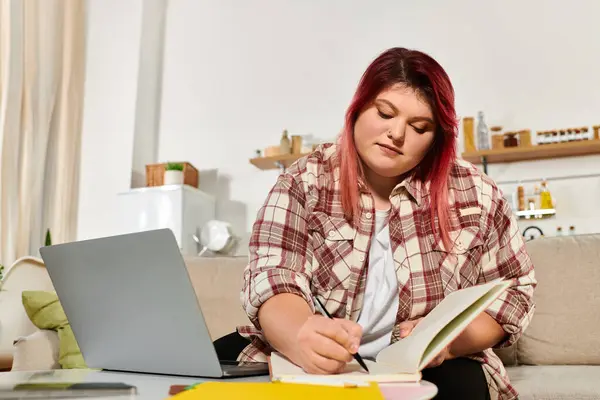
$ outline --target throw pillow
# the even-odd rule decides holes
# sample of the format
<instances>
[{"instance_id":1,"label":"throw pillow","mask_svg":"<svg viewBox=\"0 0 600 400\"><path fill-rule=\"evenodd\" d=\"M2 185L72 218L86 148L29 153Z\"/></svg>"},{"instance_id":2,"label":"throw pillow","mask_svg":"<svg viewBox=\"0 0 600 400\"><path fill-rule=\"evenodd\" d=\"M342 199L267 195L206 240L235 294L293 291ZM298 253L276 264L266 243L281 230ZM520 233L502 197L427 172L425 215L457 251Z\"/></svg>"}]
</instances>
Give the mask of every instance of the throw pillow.
<instances>
[{"instance_id":1,"label":"throw pillow","mask_svg":"<svg viewBox=\"0 0 600 400\"><path fill-rule=\"evenodd\" d=\"M22 298L23 305L28 316L34 325L40 329L53 330L57 332L59 340L59 363L63 369L87 368L80 350L62 307L55 292L43 291L22 291Z\"/></svg>"}]
</instances>

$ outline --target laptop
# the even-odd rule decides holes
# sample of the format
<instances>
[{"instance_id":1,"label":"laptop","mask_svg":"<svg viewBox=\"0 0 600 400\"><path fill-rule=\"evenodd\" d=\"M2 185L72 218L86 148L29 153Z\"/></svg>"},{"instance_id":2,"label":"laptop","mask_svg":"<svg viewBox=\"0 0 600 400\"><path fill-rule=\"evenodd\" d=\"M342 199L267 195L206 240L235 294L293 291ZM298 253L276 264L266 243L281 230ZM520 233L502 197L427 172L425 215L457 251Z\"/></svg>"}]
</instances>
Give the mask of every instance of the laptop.
<instances>
[{"instance_id":1,"label":"laptop","mask_svg":"<svg viewBox=\"0 0 600 400\"><path fill-rule=\"evenodd\" d=\"M227 361L219 360L182 256L173 233L169 228L41 247L40 253L88 368L105 370L215 378L268 375L268 363L239 363L234 360Z\"/></svg>"}]
</instances>

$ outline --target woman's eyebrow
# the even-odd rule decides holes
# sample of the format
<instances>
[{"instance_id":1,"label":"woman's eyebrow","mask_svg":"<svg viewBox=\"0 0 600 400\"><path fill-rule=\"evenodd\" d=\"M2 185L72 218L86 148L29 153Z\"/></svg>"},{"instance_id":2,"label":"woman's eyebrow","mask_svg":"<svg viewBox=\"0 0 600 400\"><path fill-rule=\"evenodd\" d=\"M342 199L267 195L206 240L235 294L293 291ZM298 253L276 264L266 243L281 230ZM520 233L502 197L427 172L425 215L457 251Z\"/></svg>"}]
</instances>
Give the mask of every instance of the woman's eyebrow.
<instances>
[{"instance_id":1,"label":"woman's eyebrow","mask_svg":"<svg viewBox=\"0 0 600 400\"><path fill-rule=\"evenodd\" d=\"M385 99L376 99L375 103L384 103L390 107L395 113L398 113L398 109L389 101Z\"/></svg>"},{"instance_id":2,"label":"woman's eyebrow","mask_svg":"<svg viewBox=\"0 0 600 400\"><path fill-rule=\"evenodd\" d=\"M431 123L429 124L434 124L434 122L431 118L422 116L420 116L416 117L410 118L410 122L418 122L423 121Z\"/></svg>"}]
</instances>

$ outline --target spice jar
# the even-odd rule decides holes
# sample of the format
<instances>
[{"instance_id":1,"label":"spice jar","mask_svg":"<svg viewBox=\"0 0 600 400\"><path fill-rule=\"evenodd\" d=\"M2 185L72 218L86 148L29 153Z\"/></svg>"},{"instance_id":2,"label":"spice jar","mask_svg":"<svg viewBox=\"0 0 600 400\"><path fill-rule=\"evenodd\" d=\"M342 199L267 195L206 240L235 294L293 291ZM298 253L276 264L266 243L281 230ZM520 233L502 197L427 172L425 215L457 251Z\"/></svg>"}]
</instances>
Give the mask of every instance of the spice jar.
<instances>
[{"instance_id":1,"label":"spice jar","mask_svg":"<svg viewBox=\"0 0 600 400\"><path fill-rule=\"evenodd\" d=\"M519 141L521 146L531 146L531 130L523 130L519 132Z\"/></svg>"},{"instance_id":2,"label":"spice jar","mask_svg":"<svg viewBox=\"0 0 600 400\"><path fill-rule=\"evenodd\" d=\"M506 132L504 135L504 147L508 148L509 147L517 147L518 145L518 140L516 134L516 132Z\"/></svg>"},{"instance_id":3,"label":"spice jar","mask_svg":"<svg viewBox=\"0 0 600 400\"><path fill-rule=\"evenodd\" d=\"M542 145L546 143L545 140L545 131L538 131L536 134L536 144L538 145Z\"/></svg>"},{"instance_id":4,"label":"spice jar","mask_svg":"<svg viewBox=\"0 0 600 400\"><path fill-rule=\"evenodd\" d=\"M504 139L501 133L502 127L500 126L494 126L490 128L490 129L492 133L492 149L496 149L503 148L504 144L503 143Z\"/></svg>"}]
</instances>

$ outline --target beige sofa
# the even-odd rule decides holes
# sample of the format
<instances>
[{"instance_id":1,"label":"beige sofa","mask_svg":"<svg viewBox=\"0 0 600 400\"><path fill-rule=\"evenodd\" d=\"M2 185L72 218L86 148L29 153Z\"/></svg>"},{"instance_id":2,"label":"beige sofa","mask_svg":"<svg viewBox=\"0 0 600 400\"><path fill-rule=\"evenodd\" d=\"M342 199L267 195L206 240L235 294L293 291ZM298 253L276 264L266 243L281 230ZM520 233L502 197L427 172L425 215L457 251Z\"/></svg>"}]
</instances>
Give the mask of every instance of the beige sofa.
<instances>
[{"instance_id":1,"label":"beige sofa","mask_svg":"<svg viewBox=\"0 0 600 400\"><path fill-rule=\"evenodd\" d=\"M539 285L535 295L537 311L529 328L514 347L499 352L522 399L600 399L600 290L600 235L538 239L527 243L528 250L535 263ZM247 323L247 319L240 306L239 297L242 271L246 262L245 258L197 258L185 260L212 336L215 339L234 330L235 326ZM57 368L57 351L58 341L55 333L47 331L28 331L21 334L12 333L15 337L13 370L35 370ZM19 290L32 289L33 283L15 290L14 285L7 285L12 292L8 295L15 296ZM21 318L27 318L22 310Z\"/></svg>"}]
</instances>

